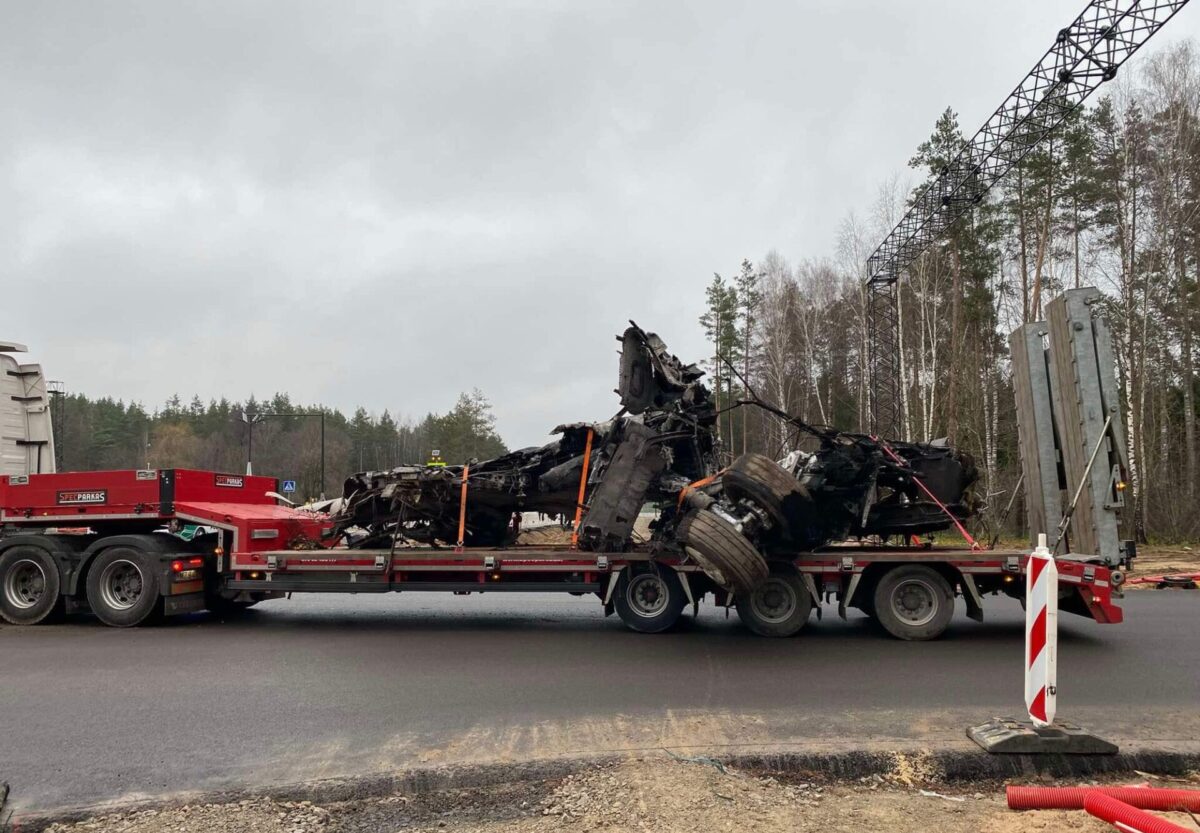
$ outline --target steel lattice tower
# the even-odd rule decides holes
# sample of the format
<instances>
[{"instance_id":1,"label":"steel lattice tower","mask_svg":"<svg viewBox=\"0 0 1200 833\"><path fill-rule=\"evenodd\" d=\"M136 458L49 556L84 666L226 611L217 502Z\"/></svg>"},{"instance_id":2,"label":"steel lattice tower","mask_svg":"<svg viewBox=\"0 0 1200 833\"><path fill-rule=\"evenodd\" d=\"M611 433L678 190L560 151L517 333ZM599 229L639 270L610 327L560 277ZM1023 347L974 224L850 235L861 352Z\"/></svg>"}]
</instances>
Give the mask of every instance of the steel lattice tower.
<instances>
[{"instance_id":1,"label":"steel lattice tower","mask_svg":"<svg viewBox=\"0 0 1200 833\"><path fill-rule=\"evenodd\" d=\"M871 433L902 439L901 386L898 336L897 283L910 264L983 197L991 187L1034 148L1104 82L1114 78L1119 67L1189 0L1093 0L1071 24L1059 31L1051 48L959 153L917 197L908 211L868 260L868 357Z\"/></svg>"}]
</instances>

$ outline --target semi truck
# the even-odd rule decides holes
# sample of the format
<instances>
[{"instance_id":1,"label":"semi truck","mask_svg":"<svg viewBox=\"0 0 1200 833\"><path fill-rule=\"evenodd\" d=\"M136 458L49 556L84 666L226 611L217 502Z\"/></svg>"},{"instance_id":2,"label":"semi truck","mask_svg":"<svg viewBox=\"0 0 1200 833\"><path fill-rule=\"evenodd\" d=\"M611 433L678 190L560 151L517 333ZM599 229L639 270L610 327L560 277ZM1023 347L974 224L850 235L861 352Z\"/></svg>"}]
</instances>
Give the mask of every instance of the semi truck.
<instances>
[{"instance_id":1,"label":"semi truck","mask_svg":"<svg viewBox=\"0 0 1200 833\"><path fill-rule=\"evenodd\" d=\"M900 640L930 640L946 631L960 596L969 617L982 622L987 595L1023 599L1027 551L935 545L909 534L787 547L788 536L750 535L771 527L771 499L743 484L751 499L731 501L720 492L720 473L682 486L657 507L662 519L698 500L687 513L678 547L624 537L614 545L590 548L575 535L569 545L465 544L464 534L473 488L468 466L435 473L455 496L459 520L456 542L407 534L403 516L357 538L337 509L287 506L273 477L184 469L143 469L79 472L54 472L45 384L39 368L10 361L5 373L22 384L6 405L13 414L3 440L24 453L4 455L27 467L0 475L0 618L14 625L33 625L88 611L107 626L128 627L203 611L228 616L263 601L303 593L449 592L454 594L530 592L591 595L635 632L656 633L671 629L689 607L695 613L704 599L735 611L749 630L766 637L793 636L830 604L842 618L856 608ZM1048 305L1048 321L1022 327L1011 338L1027 516L1055 542L1060 580L1059 609L1110 625L1123 620L1115 601L1135 549L1117 536L1124 486L1124 451L1108 333L1094 290L1073 290ZM915 470L897 456L894 469L923 488L929 499L907 515L903 494L881 500L873 484L862 518L881 505L889 518L923 518L929 503L940 505L954 525L962 527ZM588 428L574 526L585 511L605 502L587 464L600 460ZM719 559L748 551L748 541L763 541L743 582ZM774 466L775 495L810 497L806 489L777 483L790 469ZM410 466L382 479L384 495L415 473ZM609 515L630 526L629 508L616 499ZM364 488L361 475L347 479L347 490ZM605 465L616 472L621 458L616 452Z\"/></svg>"}]
</instances>

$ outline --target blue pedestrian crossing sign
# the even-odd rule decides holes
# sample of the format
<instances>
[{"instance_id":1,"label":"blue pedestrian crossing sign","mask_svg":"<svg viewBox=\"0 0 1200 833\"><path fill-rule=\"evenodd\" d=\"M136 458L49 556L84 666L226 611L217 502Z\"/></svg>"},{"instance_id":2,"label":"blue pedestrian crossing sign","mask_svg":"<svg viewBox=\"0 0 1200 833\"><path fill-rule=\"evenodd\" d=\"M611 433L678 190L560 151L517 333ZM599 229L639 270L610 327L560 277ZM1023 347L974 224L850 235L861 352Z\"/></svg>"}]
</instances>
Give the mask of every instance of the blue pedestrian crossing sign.
<instances>
[{"instance_id":1,"label":"blue pedestrian crossing sign","mask_svg":"<svg viewBox=\"0 0 1200 833\"><path fill-rule=\"evenodd\" d=\"M281 489L283 493L292 493L296 491L296 480L283 480Z\"/></svg>"}]
</instances>

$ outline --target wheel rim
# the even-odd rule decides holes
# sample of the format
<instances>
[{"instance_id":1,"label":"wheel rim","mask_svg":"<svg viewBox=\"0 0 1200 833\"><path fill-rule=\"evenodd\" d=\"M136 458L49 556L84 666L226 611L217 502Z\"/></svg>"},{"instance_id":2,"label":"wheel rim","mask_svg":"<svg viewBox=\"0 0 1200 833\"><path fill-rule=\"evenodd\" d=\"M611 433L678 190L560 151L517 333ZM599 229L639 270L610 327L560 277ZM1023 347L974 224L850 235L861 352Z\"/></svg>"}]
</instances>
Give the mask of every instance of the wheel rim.
<instances>
[{"instance_id":1,"label":"wheel rim","mask_svg":"<svg viewBox=\"0 0 1200 833\"><path fill-rule=\"evenodd\" d=\"M116 610L126 610L131 608L140 600L144 587L143 577L139 566L129 560L118 560L106 565L100 577L100 589L103 602L110 608Z\"/></svg>"},{"instance_id":2,"label":"wheel rim","mask_svg":"<svg viewBox=\"0 0 1200 833\"><path fill-rule=\"evenodd\" d=\"M772 624L784 623L795 614L798 604L794 588L781 578L771 577L763 586L753 592L750 599L753 612L759 619Z\"/></svg>"},{"instance_id":3,"label":"wheel rim","mask_svg":"<svg viewBox=\"0 0 1200 833\"><path fill-rule=\"evenodd\" d=\"M923 626L931 622L937 615L939 602L936 591L932 584L922 579L906 579L898 584L892 594L892 611L904 624L916 627Z\"/></svg>"},{"instance_id":4,"label":"wheel rim","mask_svg":"<svg viewBox=\"0 0 1200 833\"><path fill-rule=\"evenodd\" d=\"M644 618L652 618L658 615L666 608L669 597L669 591L661 578L654 574L643 574L633 578L628 585L626 592L626 599L631 610L637 615Z\"/></svg>"},{"instance_id":5,"label":"wheel rim","mask_svg":"<svg viewBox=\"0 0 1200 833\"><path fill-rule=\"evenodd\" d=\"M47 578L43 566L37 561L30 559L21 559L13 564L6 575L4 583L4 591L7 602L14 607L22 610L32 608L40 602L46 590Z\"/></svg>"},{"instance_id":6,"label":"wheel rim","mask_svg":"<svg viewBox=\"0 0 1200 833\"><path fill-rule=\"evenodd\" d=\"M702 568L706 575L713 579L720 587L728 587L728 581L722 571L707 557L702 553L694 548L689 546L684 546L685 553Z\"/></svg>"}]
</instances>

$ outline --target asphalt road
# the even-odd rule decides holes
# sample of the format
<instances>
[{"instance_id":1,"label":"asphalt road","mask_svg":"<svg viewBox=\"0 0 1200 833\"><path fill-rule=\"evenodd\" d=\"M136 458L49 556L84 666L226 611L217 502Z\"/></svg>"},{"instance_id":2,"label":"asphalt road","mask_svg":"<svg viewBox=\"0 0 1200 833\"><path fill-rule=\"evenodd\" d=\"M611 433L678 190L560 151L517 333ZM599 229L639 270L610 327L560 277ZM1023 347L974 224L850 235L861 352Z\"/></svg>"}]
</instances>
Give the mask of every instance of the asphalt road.
<instances>
[{"instance_id":1,"label":"asphalt road","mask_svg":"<svg viewBox=\"0 0 1200 833\"><path fill-rule=\"evenodd\" d=\"M202 614L154 628L116 631L84 617L64 625L30 628L0 627L0 780L10 781L18 811L83 805L144 795L372 773L400 767L655 748L722 750L966 745L964 726L1021 710L1023 633L1020 607L1006 599L990 599L986 624L958 617L947 636L934 643L903 643L882 636L861 616L842 623L830 608L797 639L758 639L711 607L674 633L650 636L626 632L615 618L604 619L594 599L508 594L466 598L416 593L381 597L323 597L268 601L241 620L218 621ZM1126 624L1106 627L1070 615L1061 618L1059 713L1122 743L1200 750L1200 592L1143 592L1124 599Z\"/></svg>"}]
</instances>

